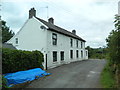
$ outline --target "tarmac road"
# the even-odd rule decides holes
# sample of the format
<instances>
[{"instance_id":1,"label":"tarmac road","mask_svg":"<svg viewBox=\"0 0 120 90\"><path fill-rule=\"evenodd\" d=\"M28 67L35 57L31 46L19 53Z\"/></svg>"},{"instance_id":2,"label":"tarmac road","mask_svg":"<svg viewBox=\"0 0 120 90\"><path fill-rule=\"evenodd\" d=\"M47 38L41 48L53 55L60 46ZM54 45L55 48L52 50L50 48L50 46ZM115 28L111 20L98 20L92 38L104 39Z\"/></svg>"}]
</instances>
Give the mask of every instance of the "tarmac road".
<instances>
[{"instance_id":1,"label":"tarmac road","mask_svg":"<svg viewBox=\"0 0 120 90\"><path fill-rule=\"evenodd\" d=\"M100 84L100 74L106 63L106 61L104 60L83 60L85 61L81 61L70 63L71 64L64 65L51 69L47 70L47 72L52 73L51 75L43 78L38 78L40 79L36 80L29 84L30 85L26 88L102 88Z\"/></svg>"}]
</instances>

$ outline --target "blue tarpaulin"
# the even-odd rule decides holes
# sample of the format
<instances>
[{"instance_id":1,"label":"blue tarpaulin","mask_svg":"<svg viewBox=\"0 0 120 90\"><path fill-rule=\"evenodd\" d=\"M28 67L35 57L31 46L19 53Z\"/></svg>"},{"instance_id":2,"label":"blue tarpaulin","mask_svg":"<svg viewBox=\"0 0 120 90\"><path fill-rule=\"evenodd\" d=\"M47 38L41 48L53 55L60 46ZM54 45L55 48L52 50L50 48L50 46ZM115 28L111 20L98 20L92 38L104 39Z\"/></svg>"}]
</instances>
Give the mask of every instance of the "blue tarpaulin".
<instances>
[{"instance_id":1,"label":"blue tarpaulin","mask_svg":"<svg viewBox=\"0 0 120 90\"><path fill-rule=\"evenodd\" d=\"M8 79L7 80L7 86L11 87L11 85L14 85L22 83L29 81L31 81L40 77L47 76L45 75L50 75L50 73L48 73L40 68L34 68L36 69L32 69L24 71L17 71L19 72L5 74L4 78Z\"/></svg>"}]
</instances>

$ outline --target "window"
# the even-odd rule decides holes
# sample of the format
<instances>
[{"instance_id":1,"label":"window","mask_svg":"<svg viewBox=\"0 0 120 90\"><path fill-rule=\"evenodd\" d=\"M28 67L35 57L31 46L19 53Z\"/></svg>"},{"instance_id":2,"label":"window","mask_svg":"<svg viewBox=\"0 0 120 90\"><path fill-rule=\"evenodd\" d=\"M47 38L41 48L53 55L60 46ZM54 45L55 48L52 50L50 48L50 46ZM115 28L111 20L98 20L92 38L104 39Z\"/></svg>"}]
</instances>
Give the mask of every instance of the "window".
<instances>
[{"instance_id":1,"label":"window","mask_svg":"<svg viewBox=\"0 0 120 90\"><path fill-rule=\"evenodd\" d=\"M76 51L76 56L78 59L79 55L78 53L80 52L77 50Z\"/></svg>"},{"instance_id":2,"label":"window","mask_svg":"<svg viewBox=\"0 0 120 90\"><path fill-rule=\"evenodd\" d=\"M81 41L81 48L83 48L83 43Z\"/></svg>"},{"instance_id":3,"label":"window","mask_svg":"<svg viewBox=\"0 0 120 90\"><path fill-rule=\"evenodd\" d=\"M70 39L70 44L72 48L73 45L73 39Z\"/></svg>"},{"instance_id":4,"label":"window","mask_svg":"<svg viewBox=\"0 0 120 90\"><path fill-rule=\"evenodd\" d=\"M52 35L53 45L57 45L57 34L53 33Z\"/></svg>"},{"instance_id":5,"label":"window","mask_svg":"<svg viewBox=\"0 0 120 90\"><path fill-rule=\"evenodd\" d=\"M18 44L18 38L16 38L15 41L16 44Z\"/></svg>"},{"instance_id":6,"label":"window","mask_svg":"<svg viewBox=\"0 0 120 90\"><path fill-rule=\"evenodd\" d=\"M61 61L64 60L64 51L62 51L60 52L61 60Z\"/></svg>"},{"instance_id":7,"label":"window","mask_svg":"<svg viewBox=\"0 0 120 90\"><path fill-rule=\"evenodd\" d=\"M53 62L56 62L57 60L57 51L53 51Z\"/></svg>"},{"instance_id":8,"label":"window","mask_svg":"<svg viewBox=\"0 0 120 90\"><path fill-rule=\"evenodd\" d=\"M87 53L88 54L86 50L86 55L87 56L88 56Z\"/></svg>"},{"instance_id":9,"label":"window","mask_svg":"<svg viewBox=\"0 0 120 90\"><path fill-rule=\"evenodd\" d=\"M78 49L78 40L76 40L76 46Z\"/></svg>"},{"instance_id":10,"label":"window","mask_svg":"<svg viewBox=\"0 0 120 90\"><path fill-rule=\"evenodd\" d=\"M81 58L83 58L83 51L81 51Z\"/></svg>"},{"instance_id":11,"label":"window","mask_svg":"<svg viewBox=\"0 0 120 90\"><path fill-rule=\"evenodd\" d=\"M73 50L70 50L70 58L73 59Z\"/></svg>"}]
</instances>

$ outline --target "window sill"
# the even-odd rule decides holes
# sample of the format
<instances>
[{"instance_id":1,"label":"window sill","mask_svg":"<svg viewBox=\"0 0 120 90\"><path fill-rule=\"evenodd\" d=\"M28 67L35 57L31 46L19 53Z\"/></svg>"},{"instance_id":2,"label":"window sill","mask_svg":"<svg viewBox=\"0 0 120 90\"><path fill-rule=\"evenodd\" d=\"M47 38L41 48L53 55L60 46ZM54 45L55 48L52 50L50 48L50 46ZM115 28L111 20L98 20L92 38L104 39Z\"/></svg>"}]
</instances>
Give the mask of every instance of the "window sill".
<instances>
[{"instance_id":1,"label":"window sill","mask_svg":"<svg viewBox=\"0 0 120 90\"><path fill-rule=\"evenodd\" d=\"M56 45L51 45L54 46L58 46Z\"/></svg>"},{"instance_id":2,"label":"window sill","mask_svg":"<svg viewBox=\"0 0 120 90\"><path fill-rule=\"evenodd\" d=\"M17 43L15 46L19 46Z\"/></svg>"},{"instance_id":3,"label":"window sill","mask_svg":"<svg viewBox=\"0 0 120 90\"><path fill-rule=\"evenodd\" d=\"M52 63L55 64L59 62L55 61Z\"/></svg>"},{"instance_id":4,"label":"window sill","mask_svg":"<svg viewBox=\"0 0 120 90\"><path fill-rule=\"evenodd\" d=\"M60 62L60 63L64 63L66 61L63 60L61 61Z\"/></svg>"}]
</instances>

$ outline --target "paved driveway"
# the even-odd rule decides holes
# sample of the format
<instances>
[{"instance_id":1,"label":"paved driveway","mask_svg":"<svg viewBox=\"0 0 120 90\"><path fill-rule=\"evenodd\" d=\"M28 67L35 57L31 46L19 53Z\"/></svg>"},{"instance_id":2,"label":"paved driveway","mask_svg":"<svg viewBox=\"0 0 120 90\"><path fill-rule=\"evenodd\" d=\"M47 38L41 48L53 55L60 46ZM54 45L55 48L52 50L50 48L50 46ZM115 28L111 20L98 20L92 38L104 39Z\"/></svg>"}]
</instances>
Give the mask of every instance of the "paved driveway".
<instances>
[{"instance_id":1,"label":"paved driveway","mask_svg":"<svg viewBox=\"0 0 120 90\"><path fill-rule=\"evenodd\" d=\"M43 78L39 78L39 79L32 82L27 88L99 88L101 87L100 83L99 79L100 81L100 74L102 70L103 69L106 62L104 61L106 60L87 60L83 61L75 62L69 64L60 66L61 67L55 67L57 68L47 70L47 72L49 72L53 74L51 75Z\"/></svg>"}]
</instances>

